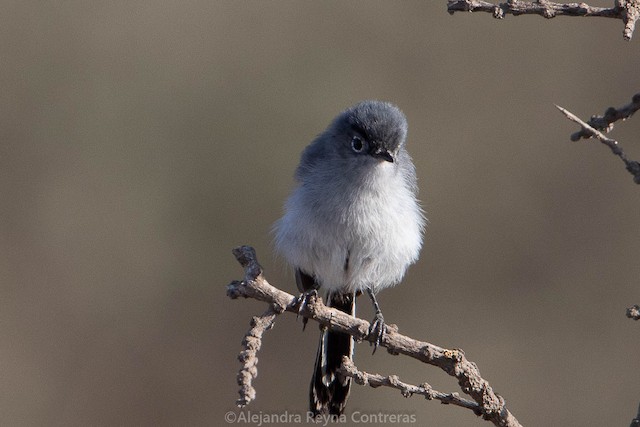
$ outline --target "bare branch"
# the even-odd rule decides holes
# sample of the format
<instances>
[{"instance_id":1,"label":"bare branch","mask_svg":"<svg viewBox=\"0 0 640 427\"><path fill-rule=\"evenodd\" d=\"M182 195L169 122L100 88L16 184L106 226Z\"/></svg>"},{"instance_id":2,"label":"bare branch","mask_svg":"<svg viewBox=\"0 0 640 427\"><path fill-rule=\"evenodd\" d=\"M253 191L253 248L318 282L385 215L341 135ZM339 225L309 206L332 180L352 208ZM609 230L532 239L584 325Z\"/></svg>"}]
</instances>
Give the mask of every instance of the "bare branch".
<instances>
[{"instance_id":1,"label":"bare branch","mask_svg":"<svg viewBox=\"0 0 640 427\"><path fill-rule=\"evenodd\" d=\"M626 168L634 177L634 181L636 184L640 184L640 162L629 160L616 140L609 138L601 132L595 129L567 110L557 105L555 106L569 119L582 127L582 131L588 133L610 148L614 155L618 156L625 164Z\"/></svg>"},{"instance_id":2,"label":"bare branch","mask_svg":"<svg viewBox=\"0 0 640 427\"><path fill-rule=\"evenodd\" d=\"M621 18L619 10L615 8L593 7L583 3L571 3L567 4L544 1L537 1L531 2L525 1L513 0L497 4L479 0L448 0L447 8L449 13L452 14L458 11L475 12L479 11L492 13L495 18L502 19L508 14L516 15L533 14L542 16L549 19L559 15L572 16L596 16L614 18Z\"/></svg>"},{"instance_id":3,"label":"bare branch","mask_svg":"<svg viewBox=\"0 0 640 427\"><path fill-rule=\"evenodd\" d=\"M375 374L371 374L359 370L353 363L351 359L343 356L343 362L341 367L339 373L345 376L353 378L357 384L376 388L382 386L398 389L404 397L410 397L415 394L423 395L428 400L438 400L445 404L450 404L470 409L477 415L481 415L482 413L479 403L466 399L460 397L458 393L443 393L435 390L426 382L418 386L405 383L400 381L398 377L394 375L386 376Z\"/></svg>"},{"instance_id":4,"label":"bare branch","mask_svg":"<svg viewBox=\"0 0 640 427\"><path fill-rule=\"evenodd\" d=\"M626 309L626 316L631 319L636 320L640 320L640 306L638 305L634 305ZM639 416L640 414L640 407L639 409Z\"/></svg>"},{"instance_id":5,"label":"bare branch","mask_svg":"<svg viewBox=\"0 0 640 427\"><path fill-rule=\"evenodd\" d=\"M461 11L470 12L487 12L492 14L494 18L503 19L508 13L515 16L527 14L539 15L549 19L558 16L604 17L622 19L625 25L622 37L626 40L631 40L636 22L640 15L640 0L616 0L614 7L608 8L591 6L584 3L557 3L545 0L531 1L511 0L497 4L479 0L448 0L447 9L450 14Z\"/></svg>"},{"instance_id":6,"label":"bare branch","mask_svg":"<svg viewBox=\"0 0 640 427\"><path fill-rule=\"evenodd\" d=\"M618 142L608 137L599 131L595 129L572 113L560 106L556 105L557 108L568 118L578 124L582 127L582 132L587 133L589 138L594 137L599 140L610 148L614 154L620 157L625 161L626 157L620 147L619 148Z\"/></svg>"},{"instance_id":7,"label":"bare branch","mask_svg":"<svg viewBox=\"0 0 640 427\"><path fill-rule=\"evenodd\" d=\"M388 324L387 331L380 345L386 348L388 352L395 355L402 354L440 368L450 375L455 377L463 391L472 397L479 406L479 410L483 418L490 421L497 426L521 426L517 420L506 407L504 399L495 393L489 383L481 377L478 367L466 358L463 351L459 349L447 349L400 334L397 326ZM369 322L352 316L324 305L319 297L312 295L305 299L300 299L270 285L264 277L262 268L257 262L254 249L247 245L234 249L234 254L245 270L245 277L243 281L235 281L227 286L227 294L232 300L240 297L252 298L269 303L277 311L286 311L298 314L315 321L332 330L348 334L358 341L374 342L377 338L375 334L369 334Z\"/></svg>"},{"instance_id":8,"label":"bare branch","mask_svg":"<svg viewBox=\"0 0 640 427\"><path fill-rule=\"evenodd\" d=\"M640 93L636 93L632 98L632 102L620 108L609 107L602 116L593 115L587 123L593 128L606 133L610 132L614 126L614 122L621 120L623 121L631 117L640 107ZM581 130L571 135L571 141L577 141L582 138L588 139L592 137L592 133L582 128Z\"/></svg>"},{"instance_id":9,"label":"bare branch","mask_svg":"<svg viewBox=\"0 0 640 427\"><path fill-rule=\"evenodd\" d=\"M636 0L616 0L616 8L622 11L622 18L625 25L623 32L623 38L628 41L632 38L635 27L636 22L640 17L640 1Z\"/></svg>"},{"instance_id":10,"label":"bare branch","mask_svg":"<svg viewBox=\"0 0 640 427\"><path fill-rule=\"evenodd\" d=\"M240 388L240 397L236 402L237 406L243 407L255 399L256 392L252 385L252 380L257 377L257 367L258 359L256 356L261 346L263 333L273 327L275 319L278 314L271 305L261 316L252 317L251 327L245 336L242 342L243 349L239 354L238 358L242 365L237 377L237 381Z\"/></svg>"}]
</instances>

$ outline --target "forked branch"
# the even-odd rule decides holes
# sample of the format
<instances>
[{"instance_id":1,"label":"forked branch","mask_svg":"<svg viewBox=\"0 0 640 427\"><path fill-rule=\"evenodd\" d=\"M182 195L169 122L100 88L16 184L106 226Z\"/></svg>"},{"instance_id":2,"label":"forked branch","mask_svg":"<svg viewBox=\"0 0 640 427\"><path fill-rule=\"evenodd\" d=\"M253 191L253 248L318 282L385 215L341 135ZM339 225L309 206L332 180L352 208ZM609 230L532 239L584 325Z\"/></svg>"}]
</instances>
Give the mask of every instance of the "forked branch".
<instances>
[{"instance_id":1,"label":"forked branch","mask_svg":"<svg viewBox=\"0 0 640 427\"><path fill-rule=\"evenodd\" d=\"M464 352L459 349L447 349L400 334L396 325L387 325L387 330L380 345L386 348L389 353L395 355L402 354L439 368L457 379L462 391L470 396L475 404L452 394L429 394L432 398L468 408L497 426L510 427L520 426L519 422L506 407L504 398L495 393L487 381L481 377L478 367L466 358ZM233 250L236 258L245 269L245 280L233 282L227 286L227 295L234 300L240 297L256 299L268 303L270 308L262 317L268 326L261 328L262 332L270 327L277 314L285 311L301 315L320 324L329 329L351 335L357 341L367 341L372 342L378 337L369 334L369 322L349 315L338 310L325 306L320 298L314 295L301 299L271 286L264 277L263 270L257 261L254 249L248 246L243 246ZM258 338L244 341L245 348L241 354L243 363L239 380L241 388L238 404L243 405L255 398L253 394L245 396L246 390L253 391L251 381L257 373L255 363L247 364L243 358L249 341L256 351L260 346L261 333L257 334L251 332L246 335ZM353 366L343 365L343 374L364 380L362 374L356 370L350 370ZM413 390L409 384L395 383L400 389ZM385 382L384 377L373 377L368 374L368 380ZM242 374L249 369L250 374ZM250 355L255 359L255 352Z\"/></svg>"},{"instance_id":2,"label":"forked branch","mask_svg":"<svg viewBox=\"0 0 640 427\"><path fill-rule=\"evenodd\" d=\"M609 147L613 154L619 157L623 161L628 172L633 174L635 184L640 184L640 162L628 159L628 158L619 144L618 141L608 137L598 130L594 128L569 111L562 107L556 105L557 108L570 120L580 125L582 130L573 134L571 139L575 140L579 140L578 134L582 135L583 133L598 140L605 145Z\"/></svg>"},{"instance_id":3,"label":"forked branch","mask_svg":"<svg viewBox=\"0 0 640 427\"><path fill-rule=\"evenodd\" d=\"M640 93L636 93L632 98L631 102L628 104L618 108L612 107L607 108L603 115L593 115L586 123L593 128L608 134L613 129L615 121L624 121L632 116L636 111L640 109ZM582 138L588 139L593 136L591 132L583 128L581 130L571 135L571 141L577 141Z\"/></svg>"}]
</instances>

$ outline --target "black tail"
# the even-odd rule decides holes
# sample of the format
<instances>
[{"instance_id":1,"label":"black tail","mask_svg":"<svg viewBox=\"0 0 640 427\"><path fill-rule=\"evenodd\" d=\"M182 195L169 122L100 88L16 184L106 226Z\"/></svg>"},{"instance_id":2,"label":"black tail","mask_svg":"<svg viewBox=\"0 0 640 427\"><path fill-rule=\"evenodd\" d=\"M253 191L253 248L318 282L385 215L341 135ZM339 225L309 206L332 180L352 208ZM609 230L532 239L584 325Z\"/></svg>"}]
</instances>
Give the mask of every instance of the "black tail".
<instances>
[{"instance_id":1,"label":"black tail","mask_svg":"<svg viewBox=\"0 0 640 427\"><path fill-rule=\"evenodd\" d=\"M346 356L353 357L354 340L350 335L337 332L325 331L321 335L314 372L312 377L310 391L310 409L314 415L339 415L343 413L349 393L351 382L351 378L340 379L336 373L342 362L342 357ZM340 293L336 292L330 294L327 299L327 305L333 307L351 315L355 313L355 295L351 293Z\"/></svg>"}]
</instances>

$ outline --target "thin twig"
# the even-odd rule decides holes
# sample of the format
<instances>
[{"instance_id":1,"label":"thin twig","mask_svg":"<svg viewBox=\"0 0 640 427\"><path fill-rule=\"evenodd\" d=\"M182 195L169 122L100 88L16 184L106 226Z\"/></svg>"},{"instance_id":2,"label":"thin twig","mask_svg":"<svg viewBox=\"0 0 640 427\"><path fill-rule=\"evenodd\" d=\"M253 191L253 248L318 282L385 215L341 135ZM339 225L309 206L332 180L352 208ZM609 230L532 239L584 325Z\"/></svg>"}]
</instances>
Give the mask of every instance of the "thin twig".
<instances>
[{"instance_id":1,"label":"thin twig","mask_svg":"<svg viewBox=\"0 0 640 427\"><path fill-rule=\"evenodd\" d=\"M353 378L357 384L374 388L382 386L398 389L404 397L410 397L415 394L422 395L428 400L438 400L444 404L450 404L472 410L477 416L482 414L480 405L473 401L467 399L461 398L458 393L443 393L435 390L426 382L417 386L400 381L396 375L384 376L377 374L370 374L364 371L359 371L351 359L347 357L343 357L343 361L338 373Z\"/></svg>"},{"instance_id":2,"label":"thin twig","mask_svg":"<svg viewBox=\"0 0 640 427\"><path fill-rule=\"evenodd\" d=\"M640 306L638 305L634 305L626 309L626 316L631 319L636 320L640 320Z\"/></svg>"},{"instance_id":3,"label":"thin twig","mask_svg":"<svg viewBox=\"0 0 640 427\"><path fill-rule=\"evenodd\" d=\"M584 3L557 3L545 0L531 1L511 0L497 4L479 0L448 0L447 9L450 14L461 11L470 12L487 12L492 14L494 18L502 19L508 14L516 15L533 14L542 16L548 19L560 16L603 17L621 19L625 25L623 36L625 40L631 40L636 22L640 14L640 0L616 0L614 7L608 8L591 6Z\"/></svg>"},{"instance_id":4,"label":"thin twig","mask_svg":"<svg viewBox=\"0 0 640 427\"><path fill-rule=\"evenodd\" d=\"M594 115L586 123L593 128L603 132L608 133L612 130L616 121L621 120L623 121L631 117L636 111L640 109L640 93L636 93L632 98L631 103L619 108L609 107L602 116ZM572 141L577 141L582 138L588 139L593 135L583 128L581 130L574 133L570 136Z\"/></svg>"},{"instance_id":5,"label":"thin twig","mask_svg":"<svg viewBox=\"0 0 640 427\"><path fill-rule=\"evenodd\" d=\"M403 354L423 362L440 368L457 379L462 391L471 396L478 405L482 417L497 426L520 426L519 422L506 407L504 399L495 393L487 381L482 378L476 364L468 360L461 349L447 349L400 334L396 326L387 324L387 332L379 344L392 354ZM240 297L252 298L271 304L274 309L295 313L318 322L331 330L351 335L356 340L374 342L378 336L369 333L370 324L365 320L354 317L335 309L325 306L317 295L311 295L305 299L300 299L270 285L264 277L262 268L257 262L254 249L248 245L234 249L234 254L245 270L245 279L241 282L235 281L227 286L227 294L232 300Z\"/></svg>"},{"instance_id":6,"label":"thin twig","mask_svg":"<svg viewBox=\"0 0 640 427\"><path fill-rule=\"evenodd\" d=\"M583 131L588 133L610 148L614 155L618 156L625 164L626 168L634 177L634 181L636 184L640 184L640 162L629 160L620 146L617 141L608 137L598 130L595 129L572 113L560 106L556 105L556 106L567 118L581 126Z\"/></svg>"}]
</instances>

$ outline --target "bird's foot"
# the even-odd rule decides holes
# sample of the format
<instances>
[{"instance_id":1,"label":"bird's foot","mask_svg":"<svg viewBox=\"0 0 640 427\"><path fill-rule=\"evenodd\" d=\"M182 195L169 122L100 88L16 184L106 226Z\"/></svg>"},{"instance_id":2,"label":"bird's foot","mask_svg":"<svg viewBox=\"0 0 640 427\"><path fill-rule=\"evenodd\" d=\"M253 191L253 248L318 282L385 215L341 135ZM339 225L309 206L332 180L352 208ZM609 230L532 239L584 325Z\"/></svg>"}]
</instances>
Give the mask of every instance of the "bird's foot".
<instances>
[{"instance_id":1,"label":"bird's foot","mask_svg":"<svg viewBox=\"0 0 640 427\"><path fill-rule=\"evenodd\" d=\"M369 342L374 346L373 353L374 355L378 347L382 342L385 333L386 327L383 316L381 312L377 312L369 327L369 336L373 336L374 340Z\"/></svg>"},{"instance_id":2,"label":"bird's foot","mask_svg":"<svg viewBox=\"0 0 640 427\"><path fill-rule=\"evenodd\" d=\"M317 297L317 290L313 289L312 290L303 292L298 296L296 298L295 305L298 305L298 310L296 319L299 318L302 312L305 308L308 301L310 297ZM303 323L303 332L305 329L309 318L303 317L302 321Z\"/></svg>"}]
</instances>

